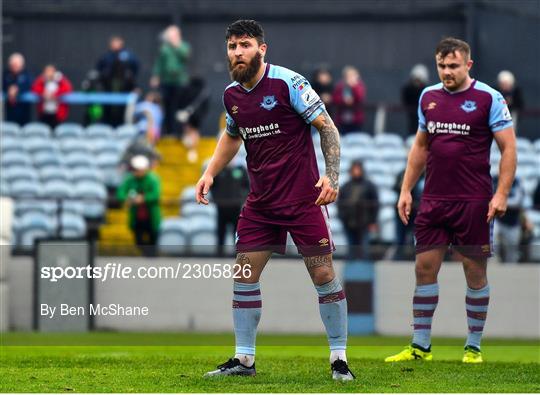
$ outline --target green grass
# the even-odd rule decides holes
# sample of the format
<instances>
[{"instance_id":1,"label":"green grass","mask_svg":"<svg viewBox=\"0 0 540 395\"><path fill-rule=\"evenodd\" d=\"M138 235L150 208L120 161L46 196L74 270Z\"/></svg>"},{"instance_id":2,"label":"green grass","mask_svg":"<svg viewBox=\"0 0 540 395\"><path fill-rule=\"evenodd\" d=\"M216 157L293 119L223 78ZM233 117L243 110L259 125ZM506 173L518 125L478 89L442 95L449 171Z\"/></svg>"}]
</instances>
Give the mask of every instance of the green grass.
<instances>
[{"instance_id":1,"label":"green grass","mask_svg":"<svg viewBox=\"0 0 540 395\"><path fill-rule=\"evenodd\" d=\"M408 341L404 338L366 337L351 337L348 353L350 365L358 379L351 383L336 383L331 380L328 361L328 351L323 336L297 336L261 335L258 340L257 363L257 376L252 378L240 377L203 379L202 375L230 357L233 351L233 337L228 334L128 334L106 333L76 334L56 334L12 333L0 337L0 392L350 392L540 392L540 345L538 341L486 340L483 346L485 363L481 365L463 365L460 361L463 352L461 339L435 339L433 343L434 361L387 364L382 361L385 356L399 351Z\"/></svg>"}]
</instances>

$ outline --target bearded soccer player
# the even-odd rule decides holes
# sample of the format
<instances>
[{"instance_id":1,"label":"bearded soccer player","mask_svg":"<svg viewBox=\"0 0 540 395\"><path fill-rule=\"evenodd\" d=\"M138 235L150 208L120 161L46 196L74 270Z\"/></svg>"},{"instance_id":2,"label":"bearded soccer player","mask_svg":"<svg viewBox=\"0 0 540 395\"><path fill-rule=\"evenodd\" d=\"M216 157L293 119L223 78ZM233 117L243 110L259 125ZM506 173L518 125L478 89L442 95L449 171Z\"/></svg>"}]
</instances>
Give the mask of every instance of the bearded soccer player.
<instances>
[{"instance_id":1,"label":"bearded soccer player","mask_svg":"<svg viewBox=\"0 0 540 395\"><path fill-rule=\"evenodd\" d=\"M240 20L230 25L225 33L230 73L234 82L225 89L223 100L226 111L227 127L220 139L210 163L196 187L198 203L208 204L207 195L215 177L236 154L243 142L247 152L247 167L250 180L250 192L240 215L237 227L237 264L248 268L240 279L235 279L232 305L236 347L236 355L205 376L237 375L255 376L255 337L261 314L262 300L259 282L260 275L273 252L285 253L287 231L291 235L304 260L317 292L321 316L328 336L332 377L340 381L354 380L354 376L348 367L346 355L347 329L347 306L343 289L335 274L332 262L333 245L326 206L337 198L340 154L339 135L321 100L304 77L288 69L265 62L266 45L262 27L254 20ZM310 131L310 124L319 130L326 167L326 174L319 178L315 154Z\"/></svg>"},{"instance_id":2,"label":"bearded soccer player","mask_svg":"<svg viewBox=\"0 0 540 395\"><path fill-rule=\"evenodd\" d=\"M411 149L397 208L404 225L408 223L412 205L411 191L425 167L426 171L425 187L415 222L416 256L416 286L413 301L413 315L414 331L412 343L400 353L386 358L387 363L411 360L432 360L431 345L431 326L439 295L437 276L449 244L461 256L467 284L465 302L468 330L463 363L482 363L480 344L488 309L490 291L486 273L487 260L492 250L492 223L495 217L504 215L516 168L516 152L515 135L510 113L502 95L487 85L470 77L469 73L473 64L468 43L454 38L446 38L439 43L435 52L436 64L441 83L426 88L421 95L418 108L419 126L415 141ZM499 173L501 179L494 194L490 174L490 148L494 138L501 153Z\"/></svg>"}]
</instances>

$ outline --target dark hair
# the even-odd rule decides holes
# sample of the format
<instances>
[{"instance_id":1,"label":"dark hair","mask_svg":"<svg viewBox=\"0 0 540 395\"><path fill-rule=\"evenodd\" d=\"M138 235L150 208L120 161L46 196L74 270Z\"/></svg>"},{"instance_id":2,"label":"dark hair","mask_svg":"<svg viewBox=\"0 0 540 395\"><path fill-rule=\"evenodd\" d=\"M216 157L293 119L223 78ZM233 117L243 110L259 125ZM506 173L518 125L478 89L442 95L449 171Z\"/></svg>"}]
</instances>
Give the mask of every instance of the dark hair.
<instances>
[{"instance_id":1,"label":"dark hair","mask_svg":"<svg viewBox=\"0 0 540 395\"><path fill-rule=\"evenodd\" d=\"M436 47L435 54L439 55L443 58L450 54L452 54L456 51L461 52L463 56L466 61L470 59L471 51L470 46L466 42L453 37L446 37L441 40Z\"/></svg>"},{"instance_id":2,"label":"dark hair","mask_svg":"<svg viewBox=\"0 0 540 395\"><path fill-rule=\"evenodd\" d=\"M225 39L228 40L233 36L241 37L246 36L251 37L256 39L259 45L265 43L264 36L264 32L262 27L257 21L253 20L238 20L228 26L226 32Z\"/></svg>"}]
</instances>

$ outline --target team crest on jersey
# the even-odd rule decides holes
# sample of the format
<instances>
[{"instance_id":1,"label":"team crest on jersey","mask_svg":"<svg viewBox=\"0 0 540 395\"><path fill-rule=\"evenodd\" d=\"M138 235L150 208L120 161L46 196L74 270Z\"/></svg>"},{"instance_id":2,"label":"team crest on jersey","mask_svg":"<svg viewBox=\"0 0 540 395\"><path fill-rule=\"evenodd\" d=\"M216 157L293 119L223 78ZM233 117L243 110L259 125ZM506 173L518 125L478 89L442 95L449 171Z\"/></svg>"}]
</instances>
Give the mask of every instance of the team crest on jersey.
<instances>
[{"instance_id":1,"label":"team crest on jersey","mask_svg":"<svg viewBox=\"0 0 540 395\"><path fill-rule=\"evenodd\" d=\"M274 95L270 96L264 96L262 101L260 104L261 107L269 111L273 109L278 103Z\"/></svg>"},{"instance_id":2,"label":"team crest on jersey","mask_svg":"<svg viewBox=\"0 0 540 395\"><path fill-rule=\"evenodd\" d=\"M476 102L467 100L461 105L461 109L468 113L475 111L477 109Z\"/></svg>"},{"instance_id":3,"label":"team crest on jersey","mask_svg":"<svg viewBox=\"0 0 540 395\"><path fill-rule=\"evenodd\" d=\"M234 105L232 108L232 112L233 114L237 114L238 112L238 106Z\"/></svg>"}]
</instances>

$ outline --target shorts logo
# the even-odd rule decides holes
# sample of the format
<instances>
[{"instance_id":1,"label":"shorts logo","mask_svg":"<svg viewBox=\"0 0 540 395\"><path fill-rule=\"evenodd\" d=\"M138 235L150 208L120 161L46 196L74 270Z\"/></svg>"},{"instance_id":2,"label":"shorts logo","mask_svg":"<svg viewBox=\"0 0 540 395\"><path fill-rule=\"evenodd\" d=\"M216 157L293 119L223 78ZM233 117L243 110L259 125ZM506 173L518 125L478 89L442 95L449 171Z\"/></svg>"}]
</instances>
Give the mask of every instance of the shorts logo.
<instances>
[{"instance_id":1,"label":"shorts logo","mask_svg":"<svg viewBox=\"0 0 540 395\"><path fill-rule=\"evenodd\" d=\"M232 114L237 114L238 112L238 106L234 105L232 108Z\"/></svg>"},{"instance_id":2,"label":"shorts logo","mask_svg":"<svg viewBox=\"0 0 540 395\"><path fill-rule=\"evenodd\" d=\"M322 248L323 247L330 245L329 244L329 240L326 238L324 238L318 241L318 242Z\"/></svg>"},{"instance_id":3,"label":"shorts logo","mask_svg":"<svg viewBox=\"0 0 540 395\"><path fill-rule=\"evenodd\" d=\"M461 105L461 109L468 113L475 111L477 109L476 102L467 100Z\"/></svg>"},{"instance_id":4,"label":"shorts logo","mask_svg":"<svg viewBox=\"0 0 540 395\"><path fill-rule=\"evenodd\" d=\"M273 109L278 103L275 97L276 96L264 96L262 101L260 104L261 107L269 111Z\"/></svg>"},{"instance_id":5,"label":"shorts logo","mask_svg":"<svg viewBox=\"0 0 540 395\"><path fill-rule=\"evenodd\" d=\"M435 109L435 108L437 104L436 102L430 102L427 108L427 110L431 110Z\"/></svg>"},{"instance_id":6,"label":"shorts logo","mask_svg":"<svg viewBox=\"0 0 540 395\"><path fill-rule=\"evenodd\" d=\"M491 252L491 247L488 243L487 245L483 245L482 244L481 249L483 253L487 253Z\"/></svg>"}]
</instances>

